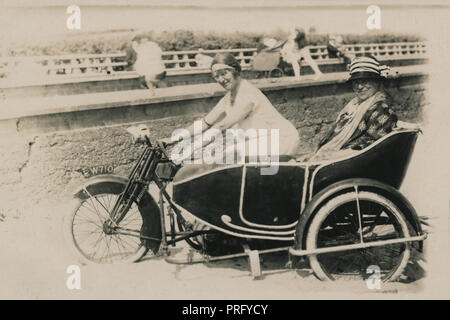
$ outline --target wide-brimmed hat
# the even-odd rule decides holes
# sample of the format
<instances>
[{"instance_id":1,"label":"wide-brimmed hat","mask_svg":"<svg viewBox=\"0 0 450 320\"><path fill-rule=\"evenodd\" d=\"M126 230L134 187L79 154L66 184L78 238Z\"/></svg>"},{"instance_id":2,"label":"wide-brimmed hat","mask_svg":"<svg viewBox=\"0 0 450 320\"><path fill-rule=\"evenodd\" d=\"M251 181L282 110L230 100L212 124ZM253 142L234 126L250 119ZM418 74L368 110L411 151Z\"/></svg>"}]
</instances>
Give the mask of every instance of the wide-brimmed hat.
<instances>
[{"instance_id":1,"label":"wide-brimmed hat","mask_svg":"<svg viewBox=\"0 0 450 320\"><path fill-rule=\"evenodd\" d=\"M264 38L263 41L263 43L266 47L271 48L275 46L278 42L276 39L272 38Z\"/></svg>"},{"instance_id":2,"label":"wide-brimmed hat","mask_svg":"<svg viewBox=\"0 0 450 320\"><path fill-rule=\"evenodd\" d=\"M351 81L357 79L373 79L384 80L386 79L390 69L387 65L381 65L379 61L375 57L371 56L360 56L362 57L357 57L353 59L349 66L350 74L348 81Z\"/></svg>"}]
</instances>

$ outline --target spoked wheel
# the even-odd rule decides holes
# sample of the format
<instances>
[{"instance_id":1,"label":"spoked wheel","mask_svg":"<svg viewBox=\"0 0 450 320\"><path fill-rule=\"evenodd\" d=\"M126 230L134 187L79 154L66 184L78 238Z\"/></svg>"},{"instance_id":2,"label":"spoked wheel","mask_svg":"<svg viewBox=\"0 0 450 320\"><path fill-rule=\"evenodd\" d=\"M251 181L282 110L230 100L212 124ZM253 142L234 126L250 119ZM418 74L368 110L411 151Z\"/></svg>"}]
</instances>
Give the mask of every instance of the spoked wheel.
<instances>
[{"instance_id":1,"label":"spoked wheel","mask_svg":"<svg viewBox=\"0 0 450 320\"><path fill-rule=\"evenodd\" d=\"M275 82L277 81L277 78L282 78L284 74L282 70L278 68L274 68L276 69L271 70L269 74L269 77L270 81Z\"/></svg>"},{"instance_id":2,"label":"spoked wheel","mask_svg":"<svg viewBox=\"0 0 450 320\"><path fill-rule=\"evenodd\" d=\"M394 281L401 275L410 257L410 244L406 242L398 243L391 243L399 239L409 237L408 224L404 216L394 204L384 196L368 191L359 191L356 186L354 191L342 194L330 200L318 210L312 221L307 233L306 244L306 250L359 244L363 242L370 245L379 244L361 249L345 249L338 251L313 255L309 256L310 265L318 278L322 280L336 280L367 279L375 274L382 281Z\"/></svg>"},{"instance_id":3,"label":"spoked wheel","mask_svg":"<svg viewBox=\"0 0 450 320\"><path fill-rule=\"evenodd\" d=\"M121 218L119 223L113 220L110 216L115 204L121 193L117 188L113 188L117 190L110 190L106 193L100 191L95 194L91 193L89 197L80 201L66 221L66 235L75 252L83 262L108 263L124 263L135 262L139 260L147 253L148 249L140 242L139 231L142 224L142 219L136 203L132 204L126 215Z\"/></svg>"},{"instance_id":4,"label":"spoked wheel","mask_svg":"<svg viewBox=\"0 0 450 320\"><path fill-rule=\"evenodd\" d=\"M254 74L254 78L257 79L263 79L267 77L266 71L254 70L253 69Z\"/></svg>"}]
</instances>

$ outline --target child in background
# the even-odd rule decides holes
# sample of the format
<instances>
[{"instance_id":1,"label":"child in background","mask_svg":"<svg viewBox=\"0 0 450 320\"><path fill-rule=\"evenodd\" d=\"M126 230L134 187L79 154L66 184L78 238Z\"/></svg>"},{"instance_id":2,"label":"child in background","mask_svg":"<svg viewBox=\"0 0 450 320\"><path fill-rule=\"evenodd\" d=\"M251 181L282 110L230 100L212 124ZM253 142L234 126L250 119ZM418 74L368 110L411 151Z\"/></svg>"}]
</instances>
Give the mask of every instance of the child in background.
<instances>
[{"instance_id":1,"label":"child in background","mask_svg":"<svg viewBox=\"0 0 450 320\"><path fill-rule=\"evenodd\" d=\"M162 60L162 50L156 43L151 41L145 36L135 36L132 41L132 47L135 51L137 56L134 66L134 70L144 78L143 86L150 89L155 88L168 87L163 80L166 75L165 66Z\"/></svg>"},{"instance_id":2,"label":"child in background","mask_svg":"<svg viewBox=\"0 0 450 320\"><path fill-rule=\"evenodd\" d=\"M310 54L309 48L307 44L305 32L302 30L292 29L289 34L288 40L281 50L282 58L288 63L292 65L294 71L294 75L296 80L300 80L300 61L303 59L309 64L315 73L314 79L320 78L322 74L316 62L312 58Z\"/></svg>"}]
</instances>

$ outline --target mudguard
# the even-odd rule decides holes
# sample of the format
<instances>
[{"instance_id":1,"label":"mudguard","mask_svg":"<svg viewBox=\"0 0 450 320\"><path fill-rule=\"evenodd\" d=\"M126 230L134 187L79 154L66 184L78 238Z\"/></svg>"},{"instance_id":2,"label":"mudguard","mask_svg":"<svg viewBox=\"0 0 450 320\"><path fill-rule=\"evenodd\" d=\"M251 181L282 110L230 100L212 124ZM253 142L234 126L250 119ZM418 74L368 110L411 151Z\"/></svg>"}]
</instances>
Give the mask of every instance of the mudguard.
<instances>
[{"instance_id":1,"label":"mudguard","mask_svg":"<svg viewBox=\"0 0 450 320\"><path fill-rule=\"evenodd\" d=\"M103 175L90 178L79 185L74 189L73 194L74 197L83 200L87 199L89 197L89 193L96 191L96 186L102 185L108 190L114 191L118 191L122 190L127 183L128 179L124 177L115 175ZM88 191L86 193L85 189Z\"/></svg>"},{"instance_id":2,"label":"mudguard","mask_svg":"<svg viewBox=\"0 0 450 320\"><path fill-rule=\"evenodd\" d=\"M74 197L83 200L89 198L89 194L99 194L99 192L106 193L110 192L115 193L120 193L124 188L128 182L127 178L115 175L103 175L88 179L88 180L77 187L73 193ZM147 191L143 196L138 204L138 208L142 218L143 222L140 235L143 236L155 239L161 239L162 235L160 215L160 210L157 204ZM160 241L145 239L141 238L145 245L155 253L159 250Z\"/></svg>"},{"instance_id":3,"label":"mudguard","mask_svg":"<svg viewBox=\"0 0 450 320\"><path fill-rule=\"evenodd\" d=\"M390 186L373 179L353 178L335 183L317 193L307 205L301 215L296 228L294 248L297 249L306 249L306 238L309 226L315 213L330 199L353 188L356 184L359 190L371 191L379 194L387 198L393 202L405 216L408 222L416 234L417 235L423 235L420 221L415 210L408 200L396 189ZM418 244L418 250L422 251L423 244L421 240Z\"/></svg>"}]
</instances>

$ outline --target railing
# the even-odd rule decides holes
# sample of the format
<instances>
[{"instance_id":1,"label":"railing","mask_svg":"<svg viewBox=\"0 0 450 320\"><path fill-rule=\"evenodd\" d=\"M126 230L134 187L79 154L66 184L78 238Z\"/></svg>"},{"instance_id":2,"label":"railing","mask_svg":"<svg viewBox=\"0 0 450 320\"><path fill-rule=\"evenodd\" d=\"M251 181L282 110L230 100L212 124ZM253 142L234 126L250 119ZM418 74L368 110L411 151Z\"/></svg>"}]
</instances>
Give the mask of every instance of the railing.
<instances>
[{"instance_id":1,"label":"railing","mask_svg":"<svg viewBox=\"0 0 450 320\"><path fill-rule=\"evenodd\" d=\"M163 52L162 58L167 70L173 71L184 70L193 70L204 69L204 66L200 66L196 57L199 53L208 56L212 56L218 53L231 53L239 61L241 66L243 69L248 68L251 66L252 59L256 52L257 48L247 48L245 49L234 49L212 50L204 50L200 52L198 50L184 51L173 51Z\"/></svg>"},{"instance_id":2,"label":"railing","mask_svg":"<svg viewBox=\"0 0 450 320\"><path fill-rule=\"evenodd\" d=\"M118 53L116 54L96 54L74 55L48 56L20 57L6 58L0 59L0 77L6 77L19 78L27 75L34 76L43 76L88 74L109 74L117 71L117 69L125 67L128 64L124 61L119 61L124 59L125 53Z\"/></svg>"},{"instance_id":3,"label":"railing","mask_svg":"<svg viewBox=\"0 0 450 320\"><path fill-rule=\"evenodd\" d=\"M423 58L427 52L426 43L422 42L418 43L406 43L359 44L357 45L345 45L343 46L347 54L357 56L365 54L372 54L381 60L388 59ZM195 57L200 51L182 51L178 52L163 52L163 61L166 66L166 70L175 71L187 71L205 69L197 65L197 61ZM251 63L254 56L257 52L255 47L250 49L214 50L205 50L200 53L210 55L220 52L228 52L234 55L241 64L242 69L247 69L251 67ZM340 59L328 58L327 46L309 46L311 57L320 64L338 63ZM303 66L308 62L302 61Z\"/></svg>"},{"instance_id":4,"label":"railing","mask_svg":"<svg viewBox=\"0 0 450 320\"><path fill-rule=\"evenodd\" d=\"M28 57L0 58L0 77L17 78L18 80L29 75L47 77L45 76L108 74L122 72L126 69L125 53L118 53L114 54L96 54ZM250 69L253 58L257 52L256 48L241 49L174 51L163 52L162 59L168 72L174 74L190 73L192 71L205 71L207 64L202 65L197 58L199 53L206 57L221 53L232 53L240 63L243 69ZM405 42L403 43L384 43L344 45L347 54L357 56L369 53L382 60L389 59L418 59L426 57L427 51L427 46L425 42ZM339 59L329 58L326 46L311 46L309 49L312 57L319 64L339 63ZM308 65L303 60L302 64Z\"/></svg>"},{"instance_id":5,"label":"railing","mask_svg":"<svg viewBox=\"0 0 450 320\"><path fill-rule=\"evenodd\" d=\"M360 56L366 54L371 54L381 60L386 59L419 58L424 57L427 53L427 46L425 42L404 42L402 43L374 43L368 44L346 45L342 45L346 53L351 56ZM333 60L329 58L326 46L314 46L310 48L310 52L313 59L317 60L317 62Z\"/></svg>"}]
</instances>

